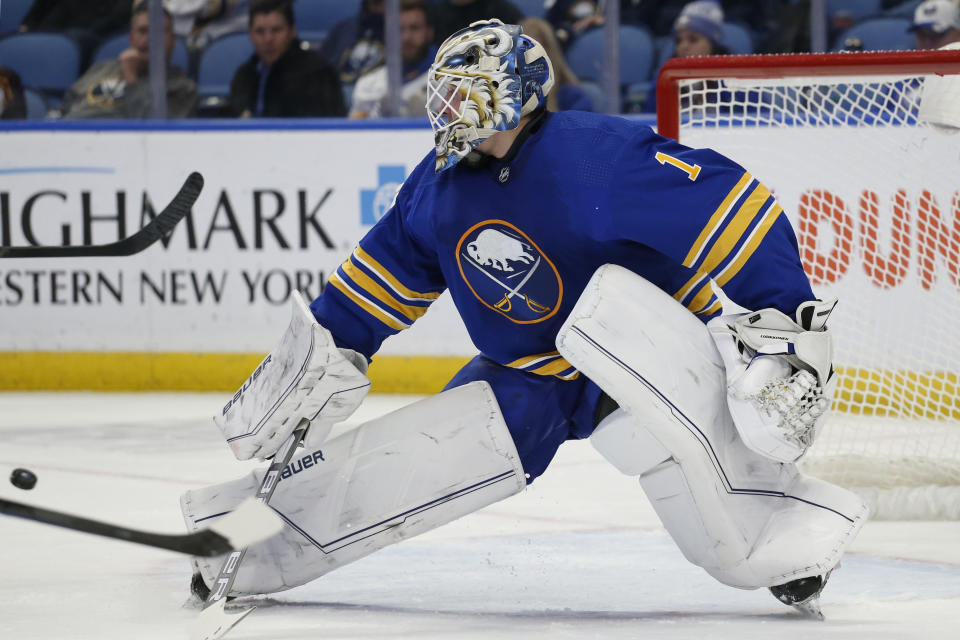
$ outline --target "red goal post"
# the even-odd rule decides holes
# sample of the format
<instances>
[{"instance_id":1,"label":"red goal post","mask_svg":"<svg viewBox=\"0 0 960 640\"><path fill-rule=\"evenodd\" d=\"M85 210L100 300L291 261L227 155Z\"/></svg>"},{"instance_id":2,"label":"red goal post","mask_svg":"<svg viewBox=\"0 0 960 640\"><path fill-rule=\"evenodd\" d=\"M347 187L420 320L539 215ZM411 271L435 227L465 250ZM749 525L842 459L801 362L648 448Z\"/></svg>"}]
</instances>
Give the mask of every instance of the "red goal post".
<instances>
[{"instance_id":1,"label":"red goal post","mask_svg":"<svg viewBox=\"0 0 960 640\"><path fill-rule=\"evenodd\" d=\"M714 56L669 59L662 68L657 79L657 129L659 134L679 141L680 129L680 86L683 81L732 78L747 79L768 79L885 76L917 76L931 74L960 74L960 50L938 51L853 52L814 54L790 54Z\"/></svg>"},{"instance_id":2,"label":"red goal post","mask_svg":"<svg viewBox=\"0 0 960 640\"><path fill-rule=\"evenodd\" d=\"M713 148L737 161L773 191L796 229L801 257L817 296L837 295L840 303L830 325L836 337L836 362L841 378L830 421L803 464L809 472L862 492L880 518L960 518L960 50L723 56L669 59L657 81L657 132L689 146Z\"/></svg>"}]
</instances>

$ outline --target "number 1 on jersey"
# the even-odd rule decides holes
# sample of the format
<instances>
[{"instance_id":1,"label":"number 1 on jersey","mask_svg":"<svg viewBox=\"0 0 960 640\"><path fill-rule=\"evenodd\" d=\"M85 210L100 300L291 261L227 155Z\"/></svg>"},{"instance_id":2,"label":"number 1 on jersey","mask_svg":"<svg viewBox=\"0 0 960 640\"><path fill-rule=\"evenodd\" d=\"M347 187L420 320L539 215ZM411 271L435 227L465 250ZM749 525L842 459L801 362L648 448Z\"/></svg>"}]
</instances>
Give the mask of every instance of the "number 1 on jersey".
<instances>
[{"instance_id":1,"label":"number 1 on jersey","mask_svg":"<svg viewBox=\"0 0 960 640\"><path fill-rule=\"evenodd\" d=\"M695 181L697 178L701 169L700 165L690 165L670 155L660 152L656 152L655 159L662 165L669 164L674 166L685 172L691 181Z\"/></svg>"}]
</instances>

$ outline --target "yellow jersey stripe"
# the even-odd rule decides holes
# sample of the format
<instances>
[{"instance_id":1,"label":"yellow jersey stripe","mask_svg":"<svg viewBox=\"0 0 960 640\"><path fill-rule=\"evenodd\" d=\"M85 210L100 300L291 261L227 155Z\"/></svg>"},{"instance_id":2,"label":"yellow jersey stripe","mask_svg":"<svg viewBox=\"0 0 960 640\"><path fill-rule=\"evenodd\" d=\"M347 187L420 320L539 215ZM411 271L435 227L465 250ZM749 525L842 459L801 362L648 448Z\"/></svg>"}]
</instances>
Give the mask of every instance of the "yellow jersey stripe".
<instances>
[{"instance_id":1,"label":"yellow jersey stripe","mask_svg":"<svg viewBox=\"0 0 960 640\"><path fill-rule=\"evenodd\" d=\"M422 307L403 304L395 299L392 295L377 282L359 269L352 262L349 257L341 266L345 274L361 289L387 306L401 313L412 321L418 320L426 311L428 307Z\"/></svg>"},{"instance_id":2,"label":"yellow jersey stripe","mask_svg":"<svg viewBox=\"0 0 960 640\"><path fill-rule=\"evenodd\" d=\"M690 311L695 313L703 309L710 301L715 296L709 279L701 289L700 289L687 306Z\"/></svg>"},{"instance_id":3,"label":"yellow jersey stripe","mask_svg":"<svg viewBox=\"0 0 960 640\"><path fill-rule=\"evenodd\" d=\"M738 182L730 191L712 215L692 246L682 264L687 267L691 267L698 259L700 254L707 245L709 240L717 231L733 206L743 194L754 178L746 171Z\"/></svg>"},{"instance_id":4,"label":"yellow jersey stripe","mask_svg":"<svg viewBox=\"0 0 960 640\"><path fill-rule=\"evenodd\" d=\"M506 366L523 370L527 372L542 375L553 375L564 380L573 380L579 376L579 372L570 363L560 356L558 351L547 352L523 357L506 364ZM560 375L567 370L571 371L564 375ZM545 363L539 366L533 366L539 363Z\"/></svg>"},{"instance_id":5,"label":"yellow jersey stripe","mask_svg":"<svg viewBox=\"0 0 960 640\"><path fill-rule=\"evenodd\" d=\"M359 246L358 245L353 254L358 260L362 264L373 272L393 289L399 297L411 300L435 300L442 294L435 292L422 293L411 290L403 285L386 269L382 265Z\"/></svg>"},{"instance_id":6,"label":"yellow jersey stripe","mask_svg":"<svg viewBox=\"0 0 960 640\"><path fill-rule=\"evenodd\" d=\"M741 240L745 231L771 196L769 189L760 183L744 202L712 247L698 270L706 272L711 272L720 265Z\"/></svg>"},{"instance_id":7,"label":"yellow jersey stripe","mask_svg":"<svg viewBox=\"0 0 960 640\"><path fill-rule=\"evenodd\" d=\"M559 358L551 362L538 368L530 370L530 372L540 375L555 375L573 367L572 365L563 358Z\"/></svg>"},{"instance_id":8,"label":"yellow jersey stripe","mask_svg":"<svg viewBox=\"0 0 960 640\"><path fill-rule=\"evenodd\" d=\"M557 351L550 352L525 356L504 365L513 368L524 368L533 364L539 361L555 358L561 354Z\"/></svg>"},{"instance_id":9,"label":"yellow jersey stripe","mask_svg":"<svg viewBox=\"0 0 960 640\"><path fill-rule=\"evenodd\" d=\"M740 249L734 258L716 278L717 285L722 287L737 274L759 246L763 239L782 211L782 207L774 201L765 214L761 221L753 230L747 240Z\"/></svg>"},{"instance_id":10,"label":"yellow jersey stripe","mask_svg":"<svg viewBox=\"0 0 960 640\"><path fill-rule=\"evenodd\" d=\"M329 278L329 283L339 290L356 304L366 311L391 328L398 330L402 330L407 328L411 325L401 323L401 322L380 309L373 303L354 290L341 279L336 272Z\"/></svg>"},{"instance_id":11,"label":"yellow jersey stripe","mask_svg":"<svg viewBox=\"0 0 960 640\"><path fill-rule=\"evenodd\" d=\"M673 294L673 298L679 302L683 300L703 279L708 277L708 274L697 272L686 282L680 290Z\"/></svg>"},{"instance_id":12,"label":"yellow jersey stripe","mask_svg":"<svg viewBox=\"0 0 960 640\"><path fill-rule=\"evenodd\" d=\"M722 309L722 300L718 299L707 308L700 311L696 312L697 315L708 316Z\"/></svg>"}]
</instances>

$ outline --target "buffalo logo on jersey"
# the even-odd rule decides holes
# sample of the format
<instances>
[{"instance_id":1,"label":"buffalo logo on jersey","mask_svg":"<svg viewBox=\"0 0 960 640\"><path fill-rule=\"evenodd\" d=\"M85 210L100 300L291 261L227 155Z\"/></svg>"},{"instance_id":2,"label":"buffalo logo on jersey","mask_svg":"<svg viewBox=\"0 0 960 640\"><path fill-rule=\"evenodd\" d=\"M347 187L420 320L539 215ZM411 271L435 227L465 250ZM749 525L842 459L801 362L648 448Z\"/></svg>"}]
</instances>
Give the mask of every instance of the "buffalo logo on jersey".
<instances>
[{"instance_id":1,"label":"buffalo logo on jersey","mask_svg":"<svg viewBox=\"0 0 960 640\"><path fill-rule=\"evenodd\" d=\"M559 308L563 291L562 282L555 266L529 237L510 223L500 220L488 220L473 226L462 235L456 249L456 257L461 275L473 294L487 307L520 324L536 323L552 317Z\"/></svg>"}]
</instances>

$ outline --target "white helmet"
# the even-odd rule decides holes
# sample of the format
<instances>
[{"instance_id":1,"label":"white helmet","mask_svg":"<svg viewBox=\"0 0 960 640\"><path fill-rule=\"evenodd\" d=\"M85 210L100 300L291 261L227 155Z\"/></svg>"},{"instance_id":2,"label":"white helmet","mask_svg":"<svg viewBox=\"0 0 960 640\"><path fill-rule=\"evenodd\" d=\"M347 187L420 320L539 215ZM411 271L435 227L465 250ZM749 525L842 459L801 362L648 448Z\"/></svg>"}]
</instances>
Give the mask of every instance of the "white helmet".
<instances>
[{"instance_id":1,"label":"white helmet","mask_svg":"<svg viewBox=\"0 0 960 640\"><path fill-rule=\"evenodd\" d=\"M443 42L428 73L427 105L428 116L435 133L437 173L452 167L484 140L497 132L517 128L520 118L546 105L546 98L555 83L552 65L542 45L523 33L519 25L505 25L499 20L493 19L474 23L455 33Z\"/></svg>"}]
</instances>

